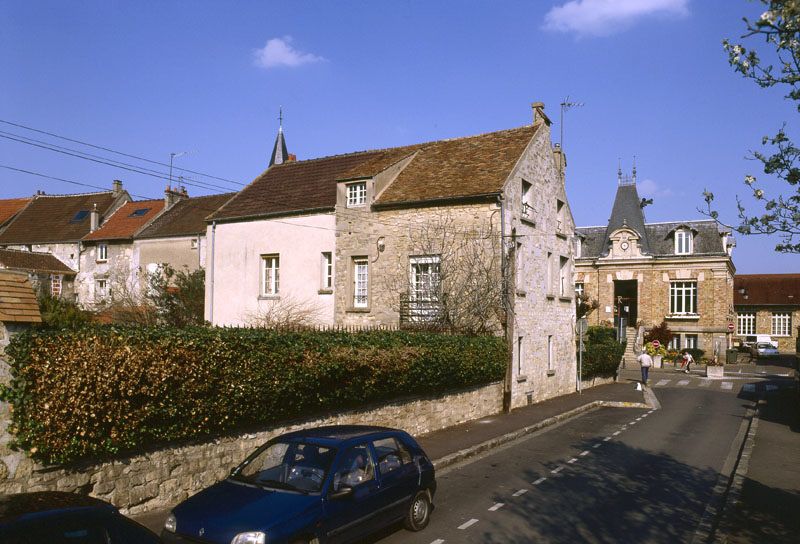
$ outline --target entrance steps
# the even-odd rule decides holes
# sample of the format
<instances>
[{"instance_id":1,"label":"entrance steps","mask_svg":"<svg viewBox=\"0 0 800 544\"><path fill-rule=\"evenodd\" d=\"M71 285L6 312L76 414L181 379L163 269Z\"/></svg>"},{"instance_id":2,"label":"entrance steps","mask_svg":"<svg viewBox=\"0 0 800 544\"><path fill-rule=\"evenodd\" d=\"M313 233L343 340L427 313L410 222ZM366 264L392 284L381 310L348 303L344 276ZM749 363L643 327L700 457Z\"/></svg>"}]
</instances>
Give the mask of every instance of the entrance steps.
<instances>
[{"instance_id":1,"label":"entrance steps","mask_svg":"<svg viewBox=\"0 0 800 544\"><path fill-rule=\"evenodd\" d=\"M626 334L627 342L625 351L623 355L623 368L633 368L636 363L636 359L637 355L634 349L637 331L635 327L626 327Z\"/></svg>"}]
</instances>

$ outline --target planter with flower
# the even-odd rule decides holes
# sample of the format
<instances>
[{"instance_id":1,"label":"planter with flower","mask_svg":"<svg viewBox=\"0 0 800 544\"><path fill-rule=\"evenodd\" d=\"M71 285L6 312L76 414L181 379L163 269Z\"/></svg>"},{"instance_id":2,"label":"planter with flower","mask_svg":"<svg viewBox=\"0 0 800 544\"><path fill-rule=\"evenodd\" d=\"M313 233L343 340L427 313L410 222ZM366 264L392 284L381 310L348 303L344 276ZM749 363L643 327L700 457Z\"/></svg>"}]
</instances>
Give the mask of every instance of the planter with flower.
<instances>
[{"instance_id":1,"label":"planter with flower","mask_svg":"<svg viewBox=\"0 0 800 544\"><path fill-rule=\"evenodd\" d=\"M703 359L702 363L706 364L706 377L714 379L722 379L724 376L724 362L720 359L714 358L709 359Z\"/></svg>"},{"instance_id":2,"label":"planter with flower","mask_svg":"<svg viewBox=\"0 0 800 544\"><path fill-rule=\"evenodd\" d=\"M652 357L654 366L656 368L662 368L663 365L662 360L663 356L669 354L665 347L661 344L657 349L652 342L647 342L644 347L647 354L648 354Z\"/></svg>"}]
</instances>

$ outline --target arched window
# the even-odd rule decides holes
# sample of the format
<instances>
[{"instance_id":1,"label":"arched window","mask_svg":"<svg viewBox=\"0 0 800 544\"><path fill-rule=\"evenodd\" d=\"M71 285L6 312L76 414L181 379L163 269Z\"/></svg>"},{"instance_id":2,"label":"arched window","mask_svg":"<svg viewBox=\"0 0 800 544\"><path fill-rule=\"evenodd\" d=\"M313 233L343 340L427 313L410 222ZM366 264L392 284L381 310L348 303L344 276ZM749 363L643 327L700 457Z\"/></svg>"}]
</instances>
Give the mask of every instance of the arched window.
<instances>
[{"instance_id":1,"label":"arched window","mask_svg":"<svg viewBox=\"0 0 800 544\"><path fill-rule=\"evenodd\" d=\"M675 255L685 255L692 254L693 250L693 237L691 231L683 229L680 229L675 232Z\"/></svg>"}]
</instances>

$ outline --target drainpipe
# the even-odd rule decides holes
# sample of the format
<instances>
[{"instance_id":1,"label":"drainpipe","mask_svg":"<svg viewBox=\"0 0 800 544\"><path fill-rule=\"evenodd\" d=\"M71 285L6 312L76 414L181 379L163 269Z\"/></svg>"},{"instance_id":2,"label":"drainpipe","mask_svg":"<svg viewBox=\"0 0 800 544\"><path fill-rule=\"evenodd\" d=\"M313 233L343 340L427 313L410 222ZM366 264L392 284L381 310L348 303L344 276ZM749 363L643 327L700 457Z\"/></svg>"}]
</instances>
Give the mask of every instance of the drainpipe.
<instances>
[{"instance_id":1,"label":"drainpipe","mask_svg":"<svg viewBox=\"0 0 800 544\"><path fill-rule=\"evenodd\" d=\"M501 256L501 268L503 291L503 302L505 313L505 318L504 333L508 351L506 371L504 380L503 391L503 410L506 414L511 411L512 381L514 349L513 334L513 328L510 322L512 318L512 313L509 308L510 304L509 287L507 280L507 261L505 251L505 213L503 201L503 194L498 195L498 204L500 208L501 228L501 238L500 242Z\"/></svg>"},{"instance_id":2,"label":"drainpipe","mask_svg":"<svg viewBox=\"0 0 800 544\"><path fill-rule=\"evenodd\" d=\"M216 221L212 221L211 236L210 265L208 263L208 271L210 291L209 298L209 320L213 325L214 311L214 275L215 253L215 241ZM200 248L198 243L198 252L200 252Z\"/></svg>"}]
</instances>

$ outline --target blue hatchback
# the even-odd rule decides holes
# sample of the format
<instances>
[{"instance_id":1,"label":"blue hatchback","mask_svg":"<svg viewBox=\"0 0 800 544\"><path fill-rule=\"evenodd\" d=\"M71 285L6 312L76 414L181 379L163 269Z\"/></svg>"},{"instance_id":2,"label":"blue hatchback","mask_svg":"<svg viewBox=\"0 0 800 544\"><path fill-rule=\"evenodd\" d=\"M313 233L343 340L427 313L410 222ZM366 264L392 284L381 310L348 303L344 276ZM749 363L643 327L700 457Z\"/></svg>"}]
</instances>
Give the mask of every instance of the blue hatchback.
<instances>
[{"instance_id":1,"label":"blue hatchback","mask_svg":"<svg viewBox=\"0 0 800 544\"><path fill-rule=\"evenodd\" d=\"M416 441L404 431L380 427L362 426L332 426L294 432L274 438L255 451L224 480L202 491L177 506L167 520L161 536L166 543L263 544L288 543L328 544L352 542L402 520L408 530L419 531L428 524L436 485L433 465Z\"/></svg>"}]
</instances>

